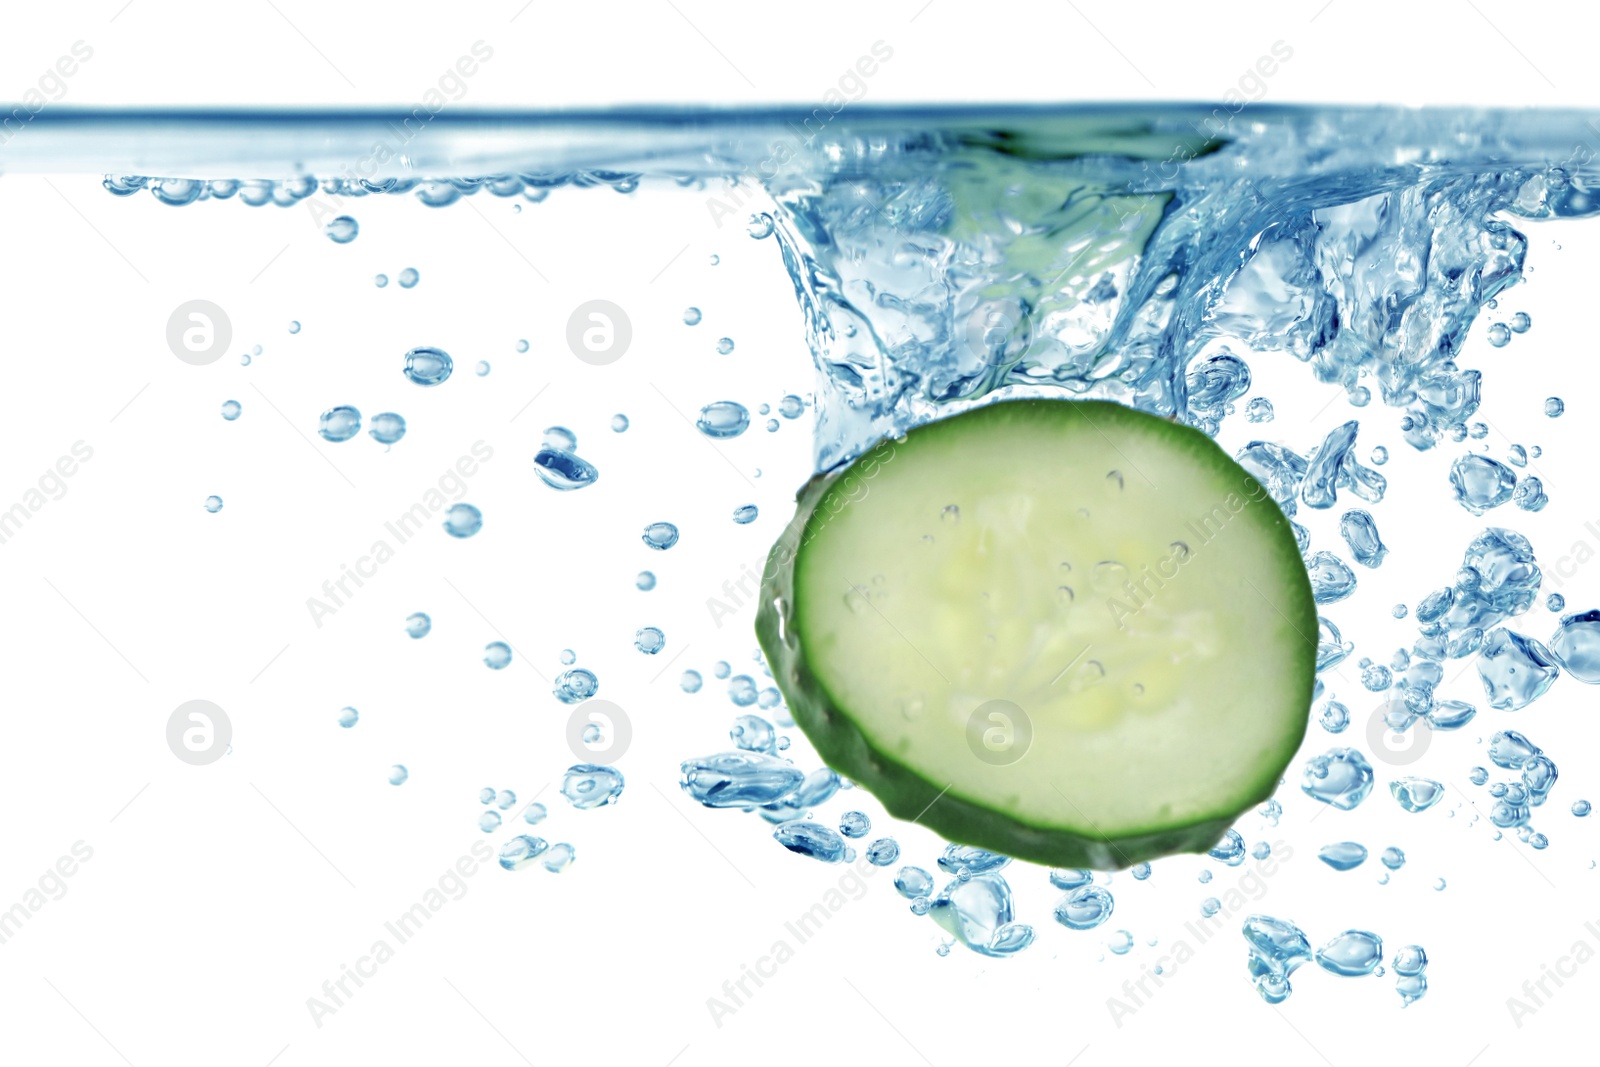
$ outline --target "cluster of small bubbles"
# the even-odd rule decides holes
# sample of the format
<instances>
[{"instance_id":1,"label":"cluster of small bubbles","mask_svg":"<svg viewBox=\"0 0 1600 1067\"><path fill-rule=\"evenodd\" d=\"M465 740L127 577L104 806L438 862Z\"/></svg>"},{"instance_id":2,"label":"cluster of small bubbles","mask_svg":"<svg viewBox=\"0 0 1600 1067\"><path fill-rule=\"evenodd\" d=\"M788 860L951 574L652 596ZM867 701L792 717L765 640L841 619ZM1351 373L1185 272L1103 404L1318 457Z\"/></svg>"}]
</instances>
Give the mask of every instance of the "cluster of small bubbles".
<instances>
[{"instance_id":1,"label":"cluster of small bubbles","mask_svg":"<svg viewBox=\"0 0 1600 1067\"><path fill-rule=\"evenodd\" d=\"M661 651L665 643L664 634L659 628L647 626L636 631L634 646L637 650L648 655L654 655Z\"/></svg>"},{"instance_id":2,"label":"cluster of small bubbles","mask_svg":"<svg viewBox=\"0 0 1600 1067\"><path fill-rule=\"evenodd\" d=\"M353 707L344 707L339 713L337 721L340 726L347 729L356 725L359 719L359 713L357 709Z\"/></svg>"},{"instance_id":3,"label":"cluster of small bubbles","mask_svg":"<svg viewBox=\"0 0 1600 1067\"><path fill-rule=\"evenodd\" d=\"M702 314L699 308L690 306L683 312L683 322L688 325L692 326L697 325L702 321Z\"/></svg>"},{"instance_id":4,"label":"cluster of small bubbles","mask_svg":"<svg viewBox=\"0 0 1600 1067\"><path fill-rule=\"evenodd\" d=\"M1511 341L1511 330L1503 323L1495 323L1489 327L1487 336L1490 344L1496 347L1503 347Z\"/></svg>"},{"instance_id":5,"label":"cluster of small bubbles","mask_svg":"<svg viewBox=\"0 0 1600 1067\"><path fill-rule=\"evenodd\" d=\"M490 668L496 670L502 669L510 663L512 658L511 648L505 642L495 641L486 645L484 650L483 661Z\"/></svg>"},{"instance_id":6,"label":"cluster of small bubbles","mask_svg":"<svg viewBox=\"0 0 1600 1067\"><path fill-rule=\"evenodd\" d=\"M398 274L398 281L401 287L408 289L415 287L420 279L419 273L415 268L406 267Z\"/></svg>"},{"instance_id":7,"label":"cluster of small bubbles","mask_svg":"<svg viewBox=\"0 0 1600 1067\"><path fill-rule=\"evenodd\" d=\"M327 223L324 228L325 235L336 244L348 244L356 238L359 232L359 226L356 220L349 216L338 216Z\"/></svg>"},{"instance_id":8,"label":"cluster of small bubbles","mask_svg":"<svg viewBox=\"0 0 1600 1067\"><path fill-rule=\"evenodd\" d=\"M697 693L703 687L703 680L701 674L694 670L685 670L680 679L680 688L686 693Z\"/></svg>"},{"instance_id":9,"label":"cluster of small bubbles","mask_svg":"<svg viewBox=\"0 0 1600 1067\"><path fill-rule=\"evenodd\" d=\"M648 547L660 551L664 551L671 548L678 542L680 534L678 528L670 522L656 522L650 524L644 529L641 539Z\"/></svg>"},{"instance_id":10,"label":"cluster of small bubbles","mask_svg":"<svg viewBox=\"0 0 1600 1067\"><path fill-rule=\"evenodd\" d=\"M221 407L221 414L224 419L228 421L233 421L239 418L242 411L240 403L235 400L226 400Z\"/></svg>"},{"instance_id":11,"label":"cluster of small bubbles","mask_svg":"<svg viewBox=\"0 0 1600 1067\"><path fill-rule=\"evenodd\" d=\"M849 811L840 816L839 832L848 838L857 839L864 837L871 829L870 819L867 815L859 811Z\"/></svg>"},{"instance_id":12,"label":"cluster of small bubbles","mask_svg":"<svg viewBox=\"0 0 1600 1067\"><path fill-rule=\"evenodd\" d=\"M443 526L447 534L455 538L462 539L471 537L481 530L483 523L482 513L477 507L464 503L456 503L447 510Z\"/></svg>"},{"instance_id":13,"label":"cluster of small bubbles","mask_svg":"<svg viewBox=\"0 0 1600 1067\"><path fill-rule=\"evenodd\" d=\"M203 503L204 509L211 513L217 513L223 508L223 501L221 497L216 495L212 495L207 497Z\"/></svg>"},{"instance_id":14,"label":"cluster of small bubbles","mask_svg":"<svg viewBox=\"0 0 1600 1067\"><path fill-rule=\"evenodd\" d=\"M409 771L404 765L396 764L389 769L388 776L388 783L395 786L403 785L407 780L409 776Z\"/></svg>"},{"instance_id":15,"label":"cluster of small bubbles","mask_svg":"<svg viewBox=\"0 0 1600 1067\"><path fill-rule=\"evenodd\" d=\"M733 513L733 519L735 523L743 525L751 523L757 518L759 513L756 505L752 504L748 504L737 507Z\"/></svg>"},{"instance_id":16,"label":"cluster of small bubbles","mask_svg":"<svg viewBox=\"0 0 1600 1067\"><path fill-rule=\"evenodd\" d=\"M622 433L627 431L630 425L630 421L626 415L621 413L618 413L613 415L610 421L610 427L614 433Z\"/></svg>"},{"instance_id":17,"label":"cluster of small bubbles","mask_svg":"<svg viewBox=\"0 0 1600 1067\"><path fill-rule=\"evenodd\" d=\"M721 337L716 344L716 349L719 354L726 355L732 353L735 347L734 341L729 337Z\"/></svg>"}]
</instances>

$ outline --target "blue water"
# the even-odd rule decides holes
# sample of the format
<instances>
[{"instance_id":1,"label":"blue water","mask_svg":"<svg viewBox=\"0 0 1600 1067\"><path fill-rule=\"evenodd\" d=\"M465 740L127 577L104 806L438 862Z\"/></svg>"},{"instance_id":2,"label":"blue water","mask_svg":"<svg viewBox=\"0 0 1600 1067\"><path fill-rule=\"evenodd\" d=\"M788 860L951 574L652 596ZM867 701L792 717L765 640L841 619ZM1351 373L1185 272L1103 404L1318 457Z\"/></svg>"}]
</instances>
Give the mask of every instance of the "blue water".
<instances>
[{"instance_id":1,"label":"blue water","mask_svg":"<svg viewBox=\"0 0 1600 1067\"><path fill-rule=\"evenodd\" d=\"M1534 544L1514 527L1550 501L1522 443L1496 456L1456 448L1489 432L1475 417L1491 382L1455 361L1482 318L1490 345L1513 352L1536 324L1497 302L1524 280L1528 222L1595 215L1594 128L1581 114L1251 107L1246 120L1221 122L1209 108L854 110L802 138L781 114L645 112L566 116L446 115L406 154L362 173L341 169L346 147L395 136L390 118L349 114L120 117L49 110L6 153L8 169L100 167L109 196L149 195L187 210L294 204L320 192L357 203L325 226L331 242L359 241L359 198L404 195L442 211L474 195L541 203L563 187L635 191L643 181L737 179L751 200L713 195L752 240L774 242L794 289L817 370L815 397L784 396L776 416L814 415L813 464L828 471L884 437L1002 395L1110 398L1217 433L1226 424L1253 428L1238 457L1291 519L1322 510L1338 516L1338 538L1313 544L1307 526L1294 523L1320 611L1337 611L1375 568L1396 568L1383 536L1387 475L1414 450L1453 454L1441 499L1484 522L1477 537L1403 563L1415 589L1387 615L1416 629L1412 647L1359 663L1362 685L1386 701L1384 723L1395 733L1462 730L1484 708L1521 713L1559 682L1600 684L1600 616L1583 604L1553 621L1528 619L1544 580ZM764 680L719 663L731 748L682 763L684 793L707 807L756 811L780 845L814 859L843 863L871 827L862 813L819 814L843 787L833 772L789 760L781 694ZM1016 919L1003 856L957 844L925 861L953 880L940 891L922 867L901 867L895 885L960 945L998 959L1027 948L1034 930ZM1255 989L1272 1004L1290 995L1289 975L1307 959L1338 975L1376 974L1384 953L1378 934L1346 930L1316 949L1290 921L1254 915L1243 921ZM1515 730L1498 731L1487 749L1504 782L1475 767L1468 780L1490 788L1491 822L1536 850L1550 841L1529 824L1559 781L1556 761ZM1261 360L1296 360L1307 382L1337 386L1350 416L1316 443L1282 428L1270 397L1250 395ZM1357 728L1337 747L1316 746L1295 786L1337 812L1361 806L1376 784ZM1095 929L1112 914L1115 899L1085 871L1050 871L1057 921L1075 932ZM552 426L532 463L547 487L569 493L600 477L569 430ZM613 805L623 788L616 768L586 763L569 770L562 792L578 809ZM714 442L746 434L753 415L737 401L705 396L694 424ZM502 867L565 869L573 846L518 836L501 846ZM1438 780L1403 774L1384 783L1398 807L1419 821L1446 793ZM437 387L453 374L451 356L422 343L396 368L418 386ZM1427 992L1425 951L1408 945L1393 960L1402 1005ZM1319 623L1318 668L1325 680L1355 649L1328 617ZM553 680L555 701L579 705L599 691L595 673L572 667ZM360 433L361 413L343 405L326 411L316 430L334 444ZM1351 710L1319 686L1314 723L1331 736L1351 727ZM1348 840L1322 848L1320 859L1339 872L1360 866L1369 847ZM450 509L444 533L470 538L486 520L473 504ZM386 447L402 440L406 421L387 412L369 420L369 434ZM652 521L639 536L651 550L671 550L681 535L672 522ZM1230 829L1210 855L1230 867L1246 862L1244 837ZM1482 701L1447 698L1438 691L1467 664ZM636 630L634 648L654 656L667 640L656 626ZM884 837L866 848L872 864L896 863L901 847ZM1371 426L1398 429L1409 449L1371 445ZM734 358L735 339L695 333L696 343ZM499 642L483 658L496 670L511 661ZM1398 874L1405 852L1389 845L1379 855ZM413 638L432 626L420 612L405 622ZM1541 414L1561 418L1567 402L1549 396ZM702 674L685 670L682 691L700 692ZM408 266L395 279L411 289L422 275ZM733 521L753 524L760 512L745 504Z\"/></svg>"}]
</instances>

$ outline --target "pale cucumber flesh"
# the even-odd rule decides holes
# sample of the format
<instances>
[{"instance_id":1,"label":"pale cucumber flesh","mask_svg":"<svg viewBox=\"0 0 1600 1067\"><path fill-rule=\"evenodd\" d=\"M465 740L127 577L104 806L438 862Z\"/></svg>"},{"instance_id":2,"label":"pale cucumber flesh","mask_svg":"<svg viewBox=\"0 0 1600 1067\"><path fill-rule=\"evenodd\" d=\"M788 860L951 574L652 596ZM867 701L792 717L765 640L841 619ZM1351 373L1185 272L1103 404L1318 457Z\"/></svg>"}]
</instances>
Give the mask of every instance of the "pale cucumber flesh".
<instances>
[{"instance_id":1,"label":"pale cucumber flesh","mask_svg":"<svg viewBox=\"0 0 1600 1067\"><path fill-rule=\"evenodd\" d=\"M794 525L774 553L761 636L796 717L830 763L879 795L891 809L968 843L1054 863L1069 857L1119 867L1164 851L1204 849L1245 809L1269 795L1304 734L1314 667L1316 620L1309 584L1286 519L1260 486L1201 433L1124 407L1101 402L1021 401L995 404L914 430L902 442L887 442L837 477L811 486Z\"/></svg>"}]
</instances>

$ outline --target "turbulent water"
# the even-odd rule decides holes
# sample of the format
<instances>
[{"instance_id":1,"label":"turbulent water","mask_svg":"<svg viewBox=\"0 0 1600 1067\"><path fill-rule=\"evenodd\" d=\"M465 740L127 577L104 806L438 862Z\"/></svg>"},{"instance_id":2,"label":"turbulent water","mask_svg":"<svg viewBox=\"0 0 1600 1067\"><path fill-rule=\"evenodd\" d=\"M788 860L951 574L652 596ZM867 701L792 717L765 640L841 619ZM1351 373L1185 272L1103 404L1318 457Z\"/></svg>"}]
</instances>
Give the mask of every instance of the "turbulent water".
<instances>
[{"instance_id":1,"label":"turbulent water","mask_svg":"<svg viewBox=\"0 0 1600 1067\"><path fill-rule=\"evenodd\" d=\"M706 186L709 213L780 241L820 373L816 465L830 468L875 441L1004 388L1110 398L1212 430L1249 384L1249 361L1258 353L1287 353L1362 406L1374 399L1395 410L1410 444L1427 449L1477 409L1480 377L1452 362L1480 309L1520 278L1527 242L1518 220L1589 216L1600 209L1591 188L1600 122L1579 113L1292 109L1249 106L1236 114L1225 108L818 112L798 115L725 113L433 119L434 125L336 115L266 124L228 116L174 116L155 129L175 154L163 159L95 115L30 130L29 155L9 155L8 167L99 151L102 164L125 163L105 184L115 194L149 191L170 204L234 195L246 203L287 205L312 196L409 195L441 208L472 194L542 197L557 185L608 185L627 191L656 176ZM127 168L208 156L233 177ZM342 154L328 145L341 142L371 147Z\"/></svg>"},{"instance_id":2,"label":"turbulent water","mask_svg":"<svg viewBox=\"0 0 1600 1067\"><path fill-rule=\"evenodd\" d=\"M20 155L8 148L7 168L98 158L112 195L152 195L173 206L233 197L254 207L399 194L441 209L474 194L542 200L556 187L606 185L626 193L653 179L700 187L712 217L780 245L817 365L815 467L830 470L881 438L997 395L1098 396L1185 421L1214 434L1251 389L1252 364L1292 358L1310 379L1340 385L1364 419L1390 419L1415 450L1466 439L1480 399L1480 374L1454 362L1476 320L1524 271L1526 220L1592 216L1600 122L1576 113L1246 108L886 111L450 117L425 130L374 116L168 116L145 142L128 138L109 116L43 117ZM1361 661L1362 687L1385 696L1389 729L1459 730L1477 714L1471 703L1435 697L1445 662L1473 657L1489 707L1515 710L1540 697L1563 671L1584 683L1600 682L1600 612L1565 615L1549 645L1503 627L1534 604L1542 576L1531 543L1516 531L1489 524L1437 578L1451 583L1394 610L1417 623L1417 642L1385 664ZM1373 516L1354 505L1383 499L1382 448L1365 465L1354 452L1360 419L1348 420L1308 454L1256 440L1237 454L1289 515L1343 503L1339 544L1310 553L1308 532L1296 526L1318 604L1336 604L1355 591L1358 567L1379 567L1388 552ZM684 791L707 806L759 810L788 850L834 863L854 856L846 839L807 818L840 788L825 768L807 774L779 755L770 722L740 715L734 751L685 763ZM1003 957L1028 947L1033 932L1014 918L1001 856L953 846L938 866L959 879L937 894L926 870L901 868L899 891L974 952ZM1384 953L1377 934L1348 930L1315 950L1293 922L1253 915L1244 924L1256 989L1274 1004L1289 994L1289 974L1306 959L1343 976L1373 973ZM1500 731L1487 755L1513 779L1491 785L1493 825L1545 848L1529 821L1557 779L1556 763L1520 733ZM1451 469L1454 500L1475 516L1512 502L1525 512L1544 507L1543 488L1514 444L1509 464L1469 453ZM1301 787L1306 796L1345 811L1383 795L1362 752L1341 746L1310 758ZM1112 915L1113 898L1084 872L1053 872L1063 926L1090 930ZM593 472L548 439L540 474L553 489L582 489ZM606 767L581 765L571 788L600 806L616 798L623 779ZM1442 783L1410 776L1387 784L1394 803L1420 813L1442 798ZM1423 996L1425 953L1408 945L1394 963L1403 1004ZM699 429L713 438L744 432L749 412L704 409ZM728 690L736 708L776 706L777 692L739 675ZM1317 669L1334 672L1352 648L1324 618ZM594 675L577 668L558 679L557 699L574 704L595 694ZM1320 858L1338 872L1365 862L1362 843L1326 844ZM1349 709L1329 698L1316 714L1329 735L1350 725ZM1232 867L1245 861L1245 841L1233 830L1210 856ZM431 385L451 372L421 348L408 356ZM544 841L525 838L501 864L512 870L542 853ZM645 532L647 546L668 549L679 532L664 522ZM894 863L900 848L886 837L868 848L871 863ZM329 237L353 240L356 223L330 210ZM1489 331L1498 346L1529 324L1519 315ZM840 825L846 838L867 833L865 816L851 811ZM1271 419L1271 403L1258 396L1243 414L1252 423ZM640 630L635 647L652 654L661 635ZM1406 858L1392 847L1381 862L1396 871ZM684 692L700 690L700 673L687 671Z\"/></svg>"}]
</instances>

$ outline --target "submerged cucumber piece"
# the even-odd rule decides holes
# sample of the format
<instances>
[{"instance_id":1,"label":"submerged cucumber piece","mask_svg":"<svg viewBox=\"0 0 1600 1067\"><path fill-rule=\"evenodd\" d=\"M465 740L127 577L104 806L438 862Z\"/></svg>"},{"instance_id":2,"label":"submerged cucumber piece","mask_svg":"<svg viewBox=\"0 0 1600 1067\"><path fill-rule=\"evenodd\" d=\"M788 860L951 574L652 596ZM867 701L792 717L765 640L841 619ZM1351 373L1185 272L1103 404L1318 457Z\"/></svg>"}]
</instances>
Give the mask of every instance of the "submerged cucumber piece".
<instances>
[{"instance_id":1,"label":"submerged cucumber piece","mask_svg":"<svg viewBox=\"0 0 1600 1067\"><path fill-rule=\"evenodd\" d=\"M814 479L801 493L797 515L770 555L758 619L758 637L794 717L829 765L868 789L897 817L914 820L957 842L1055 866L1118 869L1165 854L1209 850L1242 812L1270 797L1304 735L1314 679L1317 621L1310 583L1288 522L1264 488L1198 430L1106 401L1019 400L992 404L914 429L901 441L885 441L839 472Z\"/></svg>"}]
</instances>

